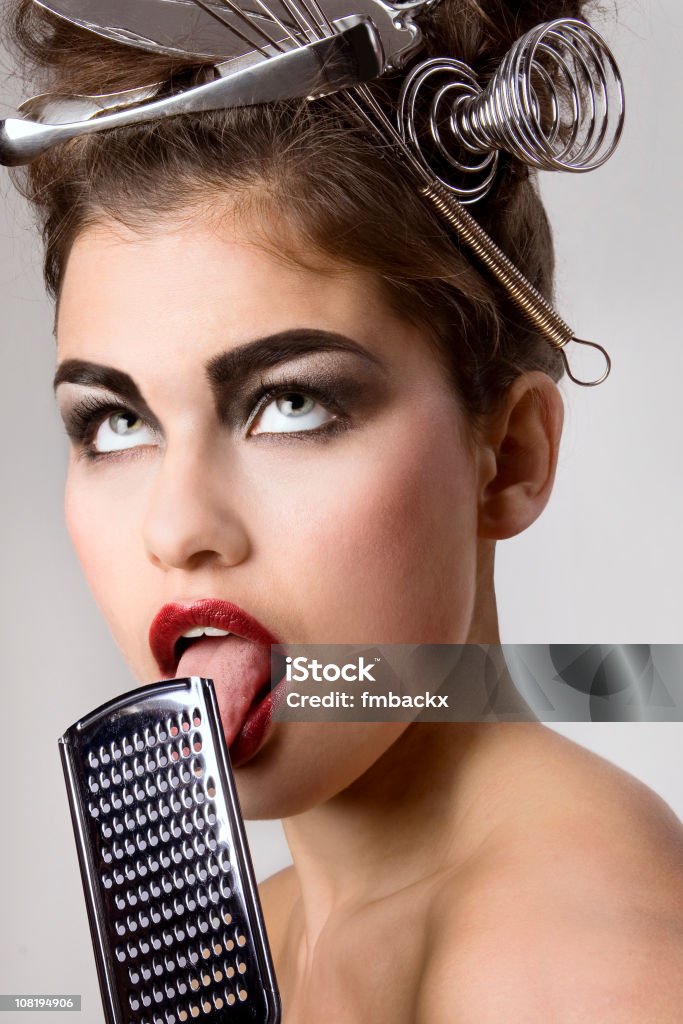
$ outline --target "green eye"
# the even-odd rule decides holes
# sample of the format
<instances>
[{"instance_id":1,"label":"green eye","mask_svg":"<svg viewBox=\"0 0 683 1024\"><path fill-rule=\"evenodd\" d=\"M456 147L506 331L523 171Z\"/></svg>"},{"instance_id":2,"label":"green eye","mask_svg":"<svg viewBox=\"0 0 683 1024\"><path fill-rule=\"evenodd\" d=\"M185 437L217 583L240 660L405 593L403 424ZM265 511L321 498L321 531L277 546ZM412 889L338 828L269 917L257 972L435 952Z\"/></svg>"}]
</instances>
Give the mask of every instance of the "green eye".
<instances>
[{"instance_id":1,"label":"green eye","mask_svg":"<svg viewBox=\"0 0 683 1024\"><path fill-rule=\"evenodd\" d=\"M110 414L104 419L97 430L93 443L94 450L102 453L116 451L155 443L155 435L153 430L136 414L130 410L123 409Z\"/></svg>"},{"instance_id":2,"label":"green eye","mask_svg":"<svg viewBox=\"0 0 683 1024\"><path fill-rule=\"evenodd\" d=\"M265 405L257 418L251 433L280 433L297 431L313 430L335 419L335 415L312 397L302 392L291 391L278 395Z\"/></svg>"}]
</instances>

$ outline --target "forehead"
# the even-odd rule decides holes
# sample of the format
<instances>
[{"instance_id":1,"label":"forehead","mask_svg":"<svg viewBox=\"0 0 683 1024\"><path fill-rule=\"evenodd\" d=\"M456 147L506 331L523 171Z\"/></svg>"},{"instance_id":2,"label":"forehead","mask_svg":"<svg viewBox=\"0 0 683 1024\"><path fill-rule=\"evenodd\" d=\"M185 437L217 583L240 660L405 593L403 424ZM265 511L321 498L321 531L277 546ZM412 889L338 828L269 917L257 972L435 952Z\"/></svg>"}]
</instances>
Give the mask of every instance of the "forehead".
<instances>
[{"instance_id":1,"label":"forehead","mask_svg":"<svg viewBox=\"0 0 683 1024\"><path fill-rule=\"evenodd\" d=\"M395 347L402 332L414 339L415 327L397 319L382 296L378 282L370 272L336 267L320 259L320 266L300 267L259 245L246 226L238 227L227 218L221 221L199 214L175 223L164 221L140 233L107 221L86 228L75 241L66 266L57 319L58 357L89 359L122 366L130 372L141 372L157 359L175 365L207 360L216 352L289 328L316 327L345 333L363 343L375 345L390 337Z\"/></svg>"}]
</instances>

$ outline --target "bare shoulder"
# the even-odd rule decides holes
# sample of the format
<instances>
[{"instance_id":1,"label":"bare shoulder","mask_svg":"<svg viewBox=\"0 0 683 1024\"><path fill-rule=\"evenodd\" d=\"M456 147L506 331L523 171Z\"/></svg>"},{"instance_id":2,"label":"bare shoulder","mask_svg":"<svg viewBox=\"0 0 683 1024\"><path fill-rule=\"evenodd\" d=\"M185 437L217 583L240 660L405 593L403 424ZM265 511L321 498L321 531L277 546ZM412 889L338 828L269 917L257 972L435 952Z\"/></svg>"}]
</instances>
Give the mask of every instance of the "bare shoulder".
<instances>
[{"instance_id":1,"label":"bare shoulder","mask_svg":"<svg viewBox=\"0 0 683 1024\"><path fill-rule=\"evenodd\" d=\"M677 1024L683 1004L683 826L662 799L632 777L576 745L552 739L531 753L543 777L525 781L525 767L520 764L519 801L481 853L445 879L432 904L418 1020L435 1024L532 1024L551 1020L556 1024L580 1024L593 1020L606 1024Z\"/></svg>"}]
</instances>

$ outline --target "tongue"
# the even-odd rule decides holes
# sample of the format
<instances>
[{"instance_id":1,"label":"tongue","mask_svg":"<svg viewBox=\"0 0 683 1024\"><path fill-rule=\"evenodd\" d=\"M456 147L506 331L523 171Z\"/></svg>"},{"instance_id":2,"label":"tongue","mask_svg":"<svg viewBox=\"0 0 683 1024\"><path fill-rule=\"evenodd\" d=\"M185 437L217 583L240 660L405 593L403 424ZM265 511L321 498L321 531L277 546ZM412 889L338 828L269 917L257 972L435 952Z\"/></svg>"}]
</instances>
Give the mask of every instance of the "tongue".
<instances>
[{"instance_id":1,"label":"tongue","mask_svg":"<svg viewBox=\"0 0 683 1024\"><path fill-rule=\"evenodd\" d=\"M231 634L227 637L204 637L196 641L183 653L176 671L177 677L198 676L213 679L217 695L222 725L228 745L232 744L244 723L249 708L258 692L270 680L270 652L267 647Z\"/></svg>"}]
</instances>

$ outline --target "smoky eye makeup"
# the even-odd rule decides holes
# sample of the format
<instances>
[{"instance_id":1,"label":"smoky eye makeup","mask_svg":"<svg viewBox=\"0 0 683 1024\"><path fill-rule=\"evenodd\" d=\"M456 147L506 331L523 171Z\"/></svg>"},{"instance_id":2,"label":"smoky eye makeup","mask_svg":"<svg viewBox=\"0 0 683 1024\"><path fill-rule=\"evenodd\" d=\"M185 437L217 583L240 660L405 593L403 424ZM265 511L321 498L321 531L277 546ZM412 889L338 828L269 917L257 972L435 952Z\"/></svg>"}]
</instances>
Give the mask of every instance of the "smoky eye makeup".
<instances>
[{"instance_id":1,"label":"smoky eye makeup","mask_svg":"<svg viewBox=\"0 0 683 1024\"><path fill-rule=\"evenodd\" d=\"M246 439L291 442L301 439L313 442L360 424L382 406L389 389L386 372L380 364L349 351L311 350L271 366L256 365L231 374L209 376L210 391L206 398L214 407L220 426ZM56 389L61 418L72 446L84 456L94 459L110 456L117 458L162 439L164 434L161 424L143 399L131 378L125 378L125 395L92 380L94 374L101 376L111 371L89 364L85 372L80 364L72 376L60 369ZM130 438L136 433L137 444L99 448L96 444L99 428L108 418ZM295 415L314 404L317 412L313 417ZM105 428L104 436L111 440L111 432Z\"/></svg>"},{"instance_id":2,"label":"smoky eye makeup","mask_svg":"<svg viewBox=\"0 0 683 1024\"><path fill-rule=\"evenodd\" d=\"M106 417L119 413L126 413L137 416L137 412L128 405L113 396L86 393L76 398L60 405L60 412L67 436L74 444L87 444L92 442L95 433L101 423Z\"/></svg>"},{"instance_id":3,"label":"smoky eye makeup","mask_svg":"<svg viewBox=\"0 0 683 1024\"><path fill-rule=\"evenodd\" d=\"M234 387L229 380L213 383L217 411L220 421L231 429L253 436L253 430L265 408L279 397L299 395L313 399L328 410L335 418L336 428L329 424L318 429L310 429L300 432L313 435L332 429L339 429L344 425L351 426L381 407L389 386L380 370L349 355L312 354L268 370L255 373Z\"/></svg>"}]
</instances>

